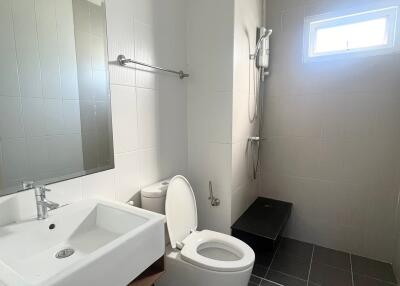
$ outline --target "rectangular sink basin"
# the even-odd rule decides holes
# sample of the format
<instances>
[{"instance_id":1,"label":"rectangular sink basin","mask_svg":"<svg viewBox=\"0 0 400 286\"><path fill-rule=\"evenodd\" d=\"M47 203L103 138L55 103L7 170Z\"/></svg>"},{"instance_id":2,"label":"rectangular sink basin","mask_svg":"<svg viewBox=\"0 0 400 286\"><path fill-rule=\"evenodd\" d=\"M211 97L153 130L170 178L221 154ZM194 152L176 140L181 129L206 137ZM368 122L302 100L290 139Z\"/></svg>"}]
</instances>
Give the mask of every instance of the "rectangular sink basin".
<instances>
[{"instance_id":1,"label":"rectangular sink basin","mask_svg":"<svg viewBox=\"0 0 400 286\"><path fill-rule=\"evenodd\" d=\"M0 227L0 285L84 285L125 286L165 253L164 230L164 216L120 203L95 200L88 200L63 207L51 212L48 219L40 221L34 219L20 222Z\"/></svg>"}]
</instances>

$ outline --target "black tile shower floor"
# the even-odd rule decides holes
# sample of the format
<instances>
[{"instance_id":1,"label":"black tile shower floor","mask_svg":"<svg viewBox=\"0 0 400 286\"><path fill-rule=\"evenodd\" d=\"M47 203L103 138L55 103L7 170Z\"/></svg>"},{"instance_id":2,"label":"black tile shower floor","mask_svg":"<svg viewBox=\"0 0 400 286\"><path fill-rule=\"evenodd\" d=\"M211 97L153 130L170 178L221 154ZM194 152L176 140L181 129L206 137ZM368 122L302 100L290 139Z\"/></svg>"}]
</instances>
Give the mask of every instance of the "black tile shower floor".
<instances>
[{"instance_id":1,"label":"black tile shower floor","mask_svg":"<svg viewBox=\"0 0 400 286\"><path fill-rule=\"evenodd\" d=\"M396 279L394 275L392 267L390 264L384 263L377 261L372 260L359 256L353 255L351 256L352 262L353 272L363 276L369 276L369 277L385 281L391 283L396 284Z\"/></svg>"},{"instance_id":2,"label":"black tile shower floor","mask_svg":"<svg viewBox=\"0 0 400 286\"><path fill-rule=\"evenodd\" d=\"M334 250L288 238L282 238L278 246L275 251L263 252L256 252L256 260L249 286L354 286L393 286L397 285L393 270L390 264L377 261L344 252Z\"/></svg>"}]
</instances>

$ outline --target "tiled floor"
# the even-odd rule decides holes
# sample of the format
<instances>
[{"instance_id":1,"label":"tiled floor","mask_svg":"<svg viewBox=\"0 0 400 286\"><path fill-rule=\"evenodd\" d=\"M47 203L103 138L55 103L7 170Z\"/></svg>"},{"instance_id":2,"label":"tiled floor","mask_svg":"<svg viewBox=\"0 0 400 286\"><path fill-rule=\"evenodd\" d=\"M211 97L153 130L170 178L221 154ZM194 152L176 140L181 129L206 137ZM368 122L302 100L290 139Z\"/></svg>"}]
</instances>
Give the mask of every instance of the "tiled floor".
<instances>
[{"instance_id":1,"label":"tiled floor","mask_svg":"<svg viewBox=\"0 0 400 286\"><path fill-rule=\"evenodd\" d=\"M250 281L248 286L275 286L279 285L288 286L392 286L397 285L393 270L390 264L380 262L343 252L337 251L291 239L283 238L280 243L275 252L265 253L256 253L256 261Z\"/></svg>"}]
</instances>

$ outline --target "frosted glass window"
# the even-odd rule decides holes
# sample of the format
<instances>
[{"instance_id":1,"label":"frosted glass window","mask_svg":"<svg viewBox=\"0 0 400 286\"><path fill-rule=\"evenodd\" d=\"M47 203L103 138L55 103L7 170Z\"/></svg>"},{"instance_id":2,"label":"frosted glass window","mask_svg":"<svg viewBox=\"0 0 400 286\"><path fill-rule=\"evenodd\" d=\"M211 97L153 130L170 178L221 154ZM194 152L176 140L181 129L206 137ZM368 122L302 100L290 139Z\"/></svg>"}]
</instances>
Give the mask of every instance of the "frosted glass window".
<instances>
[{"instance_id":1,"label":"frosted glass window","mask_svg":"<svg viewBox=\"0 0 400 286\"><path fill-rule=\"evenodd\" d=\"M333 18L321 16L313 17L306 19L306 30L308 36L307 51L306 57L311 58L323 57L344 54L370 52L386 49L393 49L395 45L395 40L397 16L398 7L387 8L359 13Z\"/></svg>"},{"instance_id":2,"label":"frosted glass window","mask_svg":"<svg viewBox=\"0 0 400 286\"><path fill-rule=\"evenodd\" d=\"M328 28L316 29L316 35L314 53L318 54L337 51L341 51L364 48L386 45L388 40L387 33L387 19L384 18L373 20L360 22L352 24L344 25Z\"/></svg>"}]
</instances>

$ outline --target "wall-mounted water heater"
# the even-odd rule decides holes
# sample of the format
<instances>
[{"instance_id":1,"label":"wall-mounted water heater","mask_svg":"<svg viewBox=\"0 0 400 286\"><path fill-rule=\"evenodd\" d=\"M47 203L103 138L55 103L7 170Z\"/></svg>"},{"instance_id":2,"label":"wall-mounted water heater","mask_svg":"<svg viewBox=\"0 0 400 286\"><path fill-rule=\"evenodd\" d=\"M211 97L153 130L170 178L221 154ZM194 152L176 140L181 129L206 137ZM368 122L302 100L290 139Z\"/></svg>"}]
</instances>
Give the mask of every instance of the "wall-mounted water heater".
<instances>
[{"instance_id":1,"label":"wall-mounted water heater","mask_svg":"<svg viewBox=\"0 0 400 286\"><path fill-rule=\"evenodd\" d=\"M257 28L257 43L259 46L258 54L257 59L257 67L259 68L261 67L265 69L268 69L269 65L269 52L270 54L269 43L270 35L272 34L272 30L268 30L264 27L259 27L261 28Z\"/></svg>"},{"instance_id":2,"label":"wall-mounted water heater","mask_svg":"<svg viewBox=\"0 0 400 286\"><path fill-rule=\"evenodd\" d=\"M272 30L269 30L264 27L259 27L258 29L257 27L256 42L256 48L254 54L250 54L250 59L255 61L256 66L261 72L261 79L263 80L265 75L268 75L269 61L270 50L269 43L270 37L272 33Z\"/></svg>"}]
</instances>

